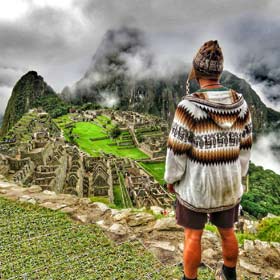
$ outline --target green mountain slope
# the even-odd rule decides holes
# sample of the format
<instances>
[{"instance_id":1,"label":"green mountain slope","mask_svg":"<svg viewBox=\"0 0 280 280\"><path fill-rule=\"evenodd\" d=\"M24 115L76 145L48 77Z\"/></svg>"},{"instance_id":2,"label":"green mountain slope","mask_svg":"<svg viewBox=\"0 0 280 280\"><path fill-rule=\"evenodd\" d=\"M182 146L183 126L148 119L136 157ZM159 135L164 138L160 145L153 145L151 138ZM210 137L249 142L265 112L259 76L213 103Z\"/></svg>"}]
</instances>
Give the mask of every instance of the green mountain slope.
<instances>
[{"instance_id":1,"label":"green mountain slope","mask_svg":"<svg viewBox=\"0 0 280 280\"><path fill-rule=\"evenodd\" d=\"M42 77L38 75L36 71L31 71L26 74L20 78L13 89L12 93L7 105L4 116L1 130L2 135L6 133L23 115L26 112L30 109L36 107L41 107L49 113L52 117L56 117L63 114L67 113L68 107L65 102L61 100L51 87L45 83Z\"/></svg>"},{"instance_id":2,"label":"green mountain slope","mask_svg":"<svg viewBox=\"0 0 280 280\"><path fill-rule=\"evenodd\" d=\"M245 211L257 218L261 218L265 216L269 213L280 216L280 175L268 169L264 169L263 167L250 163L249 170L249 192L244 194L242 198L242 205Z\"/></svg>"}]
</instances>

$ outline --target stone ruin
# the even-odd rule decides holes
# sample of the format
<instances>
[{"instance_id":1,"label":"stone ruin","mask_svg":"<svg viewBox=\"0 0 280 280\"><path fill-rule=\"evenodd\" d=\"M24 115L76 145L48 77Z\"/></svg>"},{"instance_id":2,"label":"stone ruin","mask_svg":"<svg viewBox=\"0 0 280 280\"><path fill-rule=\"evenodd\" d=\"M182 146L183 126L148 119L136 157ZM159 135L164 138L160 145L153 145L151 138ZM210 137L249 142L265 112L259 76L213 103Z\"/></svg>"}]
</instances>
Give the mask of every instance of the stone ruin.
<instances>
[{"instance_id":1,"label":"stone ruin","mask_svg":"<svg viewBox=\"0 0 280 280\"><path fill-rule=\"evenodd\" d=\"M70 115L70 117L73 122L66 125L65 127L68 128L73 127L74 123L82 121L85 122L91 122L95 123L95 119L100 115L104 115L110 118L113 124L117 125L123 131L127 131L129 134L123 137L122 141L119 142L118 145L123 146L128 146L133 145L141 150L151 158L154 159L160 158L164 158L166 153L166 145L168 133L168 124L159 118L151 115L146 115L131 111L122 111L107 109L100 109L96 110L88 110L82 111L78 113L74 110Z\"/></svg>"},{"instance_id":2,"label":"stone ruin","mask_svg":"<svg viewBox=\"0 0 280 280\"><path fill-rule=\"evenodd\" d=\"M70 113L72 113L71 115L71 119L74 121L85 122L89 122L94 120L97 116L101 115L102 111L100 110L88 110L82 111L78 110L78 111L71 110Z\"/></svg>"},{"instance_id":3,"label":"stone ruin","mask_svg":"<svg viewBox=\"0 0 280 280\"><path fill-rule=\"evenodd\" d=\"M115 184L122 183L117 181L118 179L116 173L121 172L124 176L124 181L125 189L129 196L134 207L148 207L153 205L157 205L163 207L170 207L173 199L161 186L153 177L146 173L146 171L135 161L128 158L123 159L114 159L112 166L113 166L112 171L114 182Z\"/></svg>"},{"instance_id":4,"label":"stone ruin","mask_svg":"<svg viewBox=\"0 0 280 280\"><path fill-rule=\"evenodd\" d=\"M128 130L135 146L151 157L152 159L165 157L166 151L166 145L168 133L168 124L164 122L159 118L154 116L141 114L136 112L130 111L121 111L105 110L101 110L103 115L107 115L111 119L113 123L117 124L122 130ZM138 131L140 131L141 137L143 139L139 139L139 135ZM95 110L96 112L100 112L100 110Z\"/></svg>"},{"instance_id":5,"label":"stone ruin","mask_svg":"<svg viewBox=\"0 0 280 280\"><path fill-rule=\"evenodd\" d=\"M44 190L72 194L82 197L100 196L107 197L110 203L114 203L114 187L121 186L122 196L126 198L127 207L131 206L138 207L157 205L163 207L170 207L172 198L153 177L148 174L136 161L128 158L120 158L110 154L104 154L98 157L93 157L82 151L77 146L66 143L58 126L54 123L46 112L34 109L30 111L23 121L16 124L13 130L13 136L17 142L5 143L0 144L0 168L1 174L19 184L25 186L38 185ZM134 128L147 129L148 123L151 127L157 124L157 119L137 113L115 111L104 109L100 110L89 110L80 112L72 121L80 121L87 117L87 122L102 114L110 117L112 121L124 124L130 131L134 143L152 157L161 156L157 147L164 147L164 138L167 132L165 125L159 126L161 132L160 137L151 137L148 145L148 138L140 144ZM8 147L5 153L1 153L2 146Z\"/></svg>"}]
</instances>

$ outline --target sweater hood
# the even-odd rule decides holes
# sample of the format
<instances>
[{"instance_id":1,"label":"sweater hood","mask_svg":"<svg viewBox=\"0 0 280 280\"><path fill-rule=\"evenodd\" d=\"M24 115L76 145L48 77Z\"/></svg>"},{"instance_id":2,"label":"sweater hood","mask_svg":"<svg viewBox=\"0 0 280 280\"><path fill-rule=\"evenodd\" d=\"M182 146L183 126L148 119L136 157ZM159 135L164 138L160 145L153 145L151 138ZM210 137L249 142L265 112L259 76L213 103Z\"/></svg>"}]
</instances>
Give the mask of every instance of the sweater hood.
<instances>
[{"instance_id":1,"label":"sweater hood","mask_svg":"<svg viewBox=\"0 0 280 280\"><path fill-rule=\"evenodd\" d=\"M188 100L205 112L218 126L224 129L230 129L236 121L238 117L244 114L246 103L242 94L235 91L231 89L225 88L203 91L198 91L184 98Z\"/></svg>"}]
</instances>

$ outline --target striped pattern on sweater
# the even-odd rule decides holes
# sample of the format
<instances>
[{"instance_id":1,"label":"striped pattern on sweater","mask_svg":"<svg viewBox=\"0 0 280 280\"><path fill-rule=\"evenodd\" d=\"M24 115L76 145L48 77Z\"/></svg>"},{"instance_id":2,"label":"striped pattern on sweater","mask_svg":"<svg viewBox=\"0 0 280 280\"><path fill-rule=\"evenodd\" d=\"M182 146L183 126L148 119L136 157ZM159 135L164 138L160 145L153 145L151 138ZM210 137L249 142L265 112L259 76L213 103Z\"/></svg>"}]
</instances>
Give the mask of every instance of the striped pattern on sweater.
<instances>
[{"instance_id":1,"label":"striped pattern on sweater","mask_svg":"<svg viewBox=\"0 0 280 280\"><path fill-rule=\"evenodd\" d=\"M241 94L226 88L221 88L194 93L181 100L176 109L174 118L167 142L167 149L164 179L168 184L174 184L174 187L177 199L185 206L194 211L208 213L229 209L233 207L240 202L244 189L242 182L242 177L247 175L249 166L250 154L252 143L252 128L251 115L247 103Z\"/></svg>"},{"instance_id":2,"label":"striped pattern on sweater","mask_svg":"<svg viewBox=\"0 0 280 280\"><path fill-rule=\"evenodd\" d=\"M167 142L167 147L173 150L174 154L180 155L185 154L192 160L205 164L214 164L225 163L237 160L241 149L250 149L252 145L252 128L251 115L249 109L245 100L241 97L233 104L214 104L202 99L200 94L199 98L193 95L186 97L177 107L169 136ZM198 106L201 111L198 115L198 108L193 106ZM228 127L224 127L223 124L228 124Z\"/></svg>"}]
</instances>

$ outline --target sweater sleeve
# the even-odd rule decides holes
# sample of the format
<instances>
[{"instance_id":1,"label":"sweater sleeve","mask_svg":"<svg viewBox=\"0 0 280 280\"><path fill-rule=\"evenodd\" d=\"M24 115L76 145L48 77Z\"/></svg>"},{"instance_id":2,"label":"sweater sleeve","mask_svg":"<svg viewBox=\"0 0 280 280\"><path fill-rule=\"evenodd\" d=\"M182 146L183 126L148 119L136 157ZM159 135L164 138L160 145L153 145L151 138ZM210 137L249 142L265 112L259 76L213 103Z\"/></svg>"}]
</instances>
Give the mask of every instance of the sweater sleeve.
<instances>
[{"instance_id":1,"label":"sweater sleeve","mask_svg":"<svg viewBox=\"0 0 280 280\"><path fill-rule=\"evenodd\" d=\"M167 150L165 166L164 181L165 179L166 183L172 184L180 180L185 172L187 160L187 153L190 147L191 147L192 137L193 134L189 127L190 121L190 116L187 112L185 108L179 104L176 109L170 132L168 137L167 144Z\"/></svg>"},{"instance_id":2,"label":"sweater sleeve","mask_svg":"<svg viewBox=\"0 0 280 280\"><path fill-rule=\"evenodd\" d=\"M239 157L241 165L241 176L244 177L247 175L249 167L249 162L251 155L251 150L253 139L253 135L252 128L253 130L252 123L251 114L248 107L247 106L247 111L245 117L245 121L243 130L241 135L240 146L240 152Z\"/></svg>"}]
</instances>

